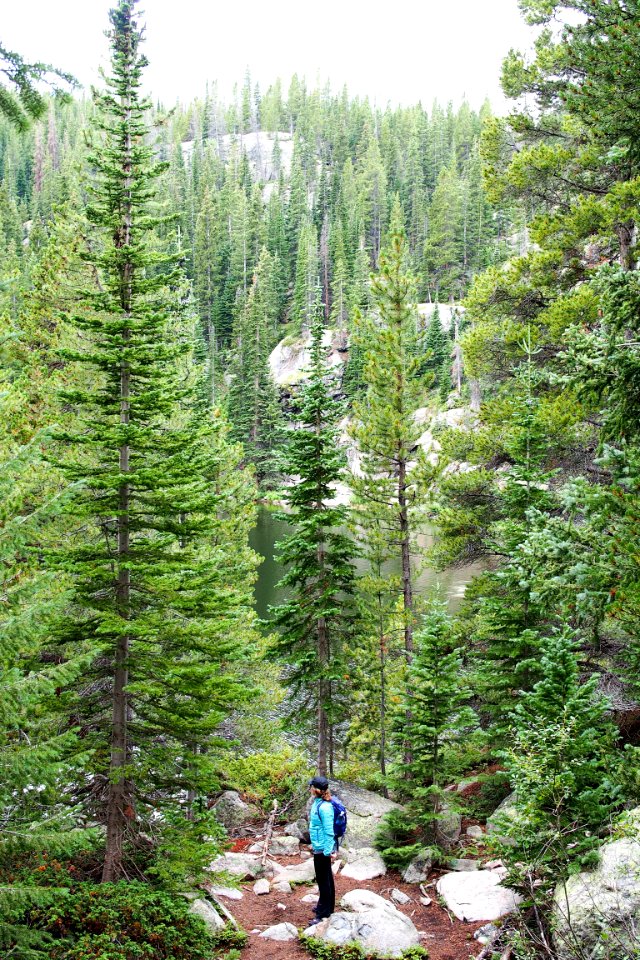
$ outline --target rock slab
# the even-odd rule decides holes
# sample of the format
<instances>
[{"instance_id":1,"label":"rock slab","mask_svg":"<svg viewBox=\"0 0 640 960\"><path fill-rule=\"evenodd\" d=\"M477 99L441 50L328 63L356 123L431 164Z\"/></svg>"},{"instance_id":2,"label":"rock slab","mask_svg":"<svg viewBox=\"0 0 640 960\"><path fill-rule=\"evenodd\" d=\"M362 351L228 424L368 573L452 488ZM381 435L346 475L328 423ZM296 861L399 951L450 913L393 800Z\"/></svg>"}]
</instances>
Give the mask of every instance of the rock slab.
<instances>
[{"instance_id":1,"label":"rock slab","mask_svg":"<svg viewBox=\"0 0 640 960\"><path fill-rule=\"evenodd\" d=\"M371 847L376 833L383 817L392 810L402 810L400 805L375 793L342 781L330 781L331 793L340 799L346 808L348 817L348 824L344 842L345 847L354 848Z\"/></svg>"},{"instance_id":2,"label":"rock slab","mask_svg":"<svg viewBox=\"0 0 640 960\"><path fill-rule=\"evenodd\" d=\"M386 867L382 858L378 852L372 848L362 848L357 850L354 858L349 861L342 871L342 876L361 882L371 880L377 877L386 875Z\"/></svg>"},{"instance_id":3,"label":"rock slab","mask_svg":"<svg viewBox=\"0 0 640 960\"><path fill-rule=\"evenodd\" d=\"M222 793L212 808L218 821L228 828L239 826L246 822L252 816L252 811L248 804L245 803L237 792L229 790Z\"/></svg>"},{"instance_id":4,"label":"rock slab","mask_svg":"<svg viewBox=\"0 0 640 960\"><path fill-rule=\"evenodd\" d=\"M557 885L554 898L554 943L559 960L569 960L578 955L588 957L634 957L638 948L637 924L640 913L640 807L630 813L632 819L637 818L639 826L637 835L623 838L606 843L600 849L600 861L596 869L569 877L565 885ZM615 946L620 953L609 953Z\"/></svg>"},{"instance_id":5,"label":"rock slab","mask_svg":"<svg viewBox=\"0 0 640 960\"><path fill-rule=\"evenodd\" d=\"M420 935L412 921L395 908L395 906L372 892L365 890L353 890L343 897L341 903L345 910L336 913L316 926L308 928L305 932L305 936L313 937L338 947L353 943L358 944L365 953L377 956L398 957L406 950L420 944Z\"/></svg>"},{"instance_id":6,"label":"rock slab","mask_svg":"<svg viewBox=\"0 0 640 960\"><path fill-rule=\"evenodd\" d=\"M432 859L430 851L424 851L412 860L402 873L402 877L405 883L417 884L425 882L427 880L432 864Z\"/></svg>"},{"instance_id":7,"label":"rock slab","mask_svg":"<svg viewBox=\"0 0 640 960\"><path fill-rule=\"evenodd\" d=\"M209 869L215 873L220 873L224 872L236 877L244 879L254 879L261 873L262 869L260 858L254 855L238 853L226 853L217 857L211 864Z\"/></svg>"},{"instance_id":8,"label":"rock slab","mask_svg":"<svg viewBox=\"0 0 640 960\"><path fill-rule=\"evenodd\" d=\"M453 872L445 874L436 884L436 890L443 898L448 909L459 919L473 922L496 920L514 911L517 907L521 898L513 891L501 885L499 876L491 871L473 871L471 872Z\"/></svg>"},{"instance_id":9,"label":"rock slab","mask_svg":"<svg viewBox=\"0 0 640 960\"><path fill-rule=\"evenodd\" d=\"M189 909L189 913L199 917L204 921L210 933L215 933L224 928L225 922L210 903L203 899L195 899L190 904Z\"/></svg>"},{"instance_id":10,"label":"rock slab","mask_svg":"<svg viewBox=\"0 0 640 960\"><path fill-rule=\"evenodd\" d=\"M287 942L297 940L298 936L297 928L292 924L288 922L284 922L270 927L265 930L260 934L260 938L280 942Z\"/></svg>"}]
</instances>

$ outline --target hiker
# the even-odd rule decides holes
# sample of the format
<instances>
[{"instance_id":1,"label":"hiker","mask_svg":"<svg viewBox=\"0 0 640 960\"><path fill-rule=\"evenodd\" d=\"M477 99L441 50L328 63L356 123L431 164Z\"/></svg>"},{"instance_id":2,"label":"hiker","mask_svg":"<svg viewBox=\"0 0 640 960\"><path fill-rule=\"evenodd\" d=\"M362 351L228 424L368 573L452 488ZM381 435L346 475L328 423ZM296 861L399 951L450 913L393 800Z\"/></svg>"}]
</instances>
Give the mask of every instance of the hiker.
<instances>
[{"instance_id":1,"label":"hiker","mask_svg":"<svg viewBox=\"0 0 640 960\"><path fill-rule=\"evenodd\" d=\"M319 891L319 899L314 911L316 917L310 924L316 925L335 911L335 890L332 866L336 849L336 837L334 831L334 810L331 800L328 780L322 776L316 776L310 781L309 785L313 799L309 817L310 835L314 858L315 876Z\"/></svg>"}]
</instances>

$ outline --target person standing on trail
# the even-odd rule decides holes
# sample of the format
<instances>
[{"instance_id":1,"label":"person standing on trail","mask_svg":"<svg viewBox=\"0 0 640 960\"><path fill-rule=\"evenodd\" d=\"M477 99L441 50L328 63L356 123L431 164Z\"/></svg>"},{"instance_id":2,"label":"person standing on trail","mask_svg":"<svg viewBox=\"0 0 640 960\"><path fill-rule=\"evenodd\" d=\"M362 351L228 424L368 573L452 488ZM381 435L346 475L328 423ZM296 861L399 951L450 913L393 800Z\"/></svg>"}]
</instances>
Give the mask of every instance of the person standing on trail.
<instances>
[{"instance_id":1,"label":"person standing on trail","mask_svg":"<svg viewBox=\"0 0 640 960\"><path fill-rule=\"evenodd\" d=\"M312 799L312 804L309 817L310 835L314 859L315 875L319 891L319 899L314 911L316 917L310 924L315 925L331 915L335 909L335 890L332 863L335 858L336 840L334 829L334 813L328 781L325 777L316 776L309 783Z\"/></svg>"}]
</instances>

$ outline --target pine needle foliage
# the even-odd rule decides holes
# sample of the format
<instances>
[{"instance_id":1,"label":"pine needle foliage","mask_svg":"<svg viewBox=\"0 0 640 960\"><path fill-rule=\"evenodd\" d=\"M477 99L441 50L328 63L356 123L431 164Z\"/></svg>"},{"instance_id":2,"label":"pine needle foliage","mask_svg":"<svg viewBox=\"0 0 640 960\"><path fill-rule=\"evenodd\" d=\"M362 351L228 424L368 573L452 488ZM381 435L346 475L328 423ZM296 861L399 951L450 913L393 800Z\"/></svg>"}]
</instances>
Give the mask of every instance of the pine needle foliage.
<instances>
[{"instance_id":1,"label":"pine needle foliage","mask_svg":"<svg viewBox=\"0 0 640 960\"><path fill-rule=\"evenodd\" d=\"M339 719L338 696L342 673L343 644L351 629L353 616L352 601L354 582L354 544L343 528L347 518L344 506L334 504L335 486L343 477L345 458L337 443L337 426L342 407L330 396L320 308L317 304L312 330L309 378L302 391L296 427L288 435L283 458L283 471L297 479L285 494L289 511L284 517L295 528L293 533L278 544L279 560L288 567L279 585L289 591L289 599L273 609L274 621L279 633L272 645L272 655L288 666L286 680L297 700L297 707L304 704L304 721L308 730L310 716L315 716L314 733L320 773L326 774L329 766L331 727Z\"/></svg>"},{"instance_id":2,"label":"pine needle foliage","mask_svg":"<svg viewBox=\"0 0 640 960\"><path fill-rule=\"evenodd\" d=\"M83 485L71 509L77 527L55 559L72 583L72 614L59 623L55 641L64 650L91 639L101 652L71 707L82 717L87 746L93 751L90 776L104 788L92 791L94 814L107 828L103 881L117 880L124 872L125 840L134 842L145 827L158 834L156 809L164 809L166 823L180 810L191 831L200 803L215 782L212 757L220 723L248 693L241 671L254 639L249 593L255 564L246 539L253 518L252 485L239 467L241 451L229 443L219 411L202 408L199 375L193 363L195 324L185 311L183 278L169 257L153 249L153 230L165 220L154 205L156 180L164 167L153 159L146 114L149 104L139 94L146 60L140 51L142 35L132 0L122 0L110 14L112 65L105 92L97 95L96 145L90 159L94 174L89 210L91 246L85 255L95 270L96 288L80 292L80 307L69 323L77 331L76 348L63 356L86 371L87 388L67 391L65 398L75 411L75 424L59 435L69 450L61 465L67 478Z\"/></svg>"}]
</instances>

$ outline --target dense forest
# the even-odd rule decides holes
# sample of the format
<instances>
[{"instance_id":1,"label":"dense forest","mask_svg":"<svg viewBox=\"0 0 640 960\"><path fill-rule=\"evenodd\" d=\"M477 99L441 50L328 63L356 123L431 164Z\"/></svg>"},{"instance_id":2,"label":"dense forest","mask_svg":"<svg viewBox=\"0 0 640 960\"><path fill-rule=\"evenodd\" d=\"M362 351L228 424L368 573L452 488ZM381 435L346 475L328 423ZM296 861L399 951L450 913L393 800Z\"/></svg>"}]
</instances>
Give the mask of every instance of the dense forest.
<instances>
[{"instance_id":1,"label":"dense forest","mask_svg":"<svg viewBox=\"0 0 640 960\"><path fill-rule=\"evenodd\" d=\"M401 877L422 858L436 873L491 854L520 903L485 940L446 954L427 940L404 957L596 960L639 958L640 782L640 281L636 263L640 174L640 4L635 0L521 0L523 15L540 30L531 56L509 52L501 75L511 114L438 104L383 108L298 78L260 90L247 73L227 104L213 85L195 102L169 109L145 100L142 26L135 0L120 0L110 15L111 68L102 90L82 99L69 76L0 49L0 438L0 955L24 960L257 958L236 923L212 933L188 905L237 835L216 807L222 791L236 791L271 826L302 818L313 773L395 800L370 843ZM287 529L276 547L282 574L278 603L260 620L253 593L261 558L249 544L259 511L275 512ZM446 571L472 564L475 573L455 606L446 591L419 588L419 570ZM307 939L299 947L322 959L372 955ZM477 848L450 831L456 818L476 829ZM575 892L576 876L591 891L592 909ZM625 895L608 901L593 878Z\"/></svg>"}]
</instances>

